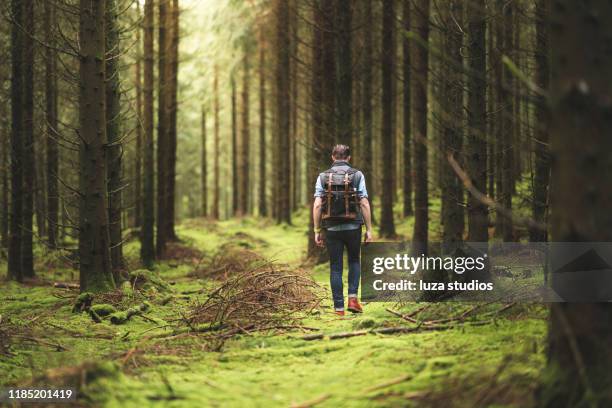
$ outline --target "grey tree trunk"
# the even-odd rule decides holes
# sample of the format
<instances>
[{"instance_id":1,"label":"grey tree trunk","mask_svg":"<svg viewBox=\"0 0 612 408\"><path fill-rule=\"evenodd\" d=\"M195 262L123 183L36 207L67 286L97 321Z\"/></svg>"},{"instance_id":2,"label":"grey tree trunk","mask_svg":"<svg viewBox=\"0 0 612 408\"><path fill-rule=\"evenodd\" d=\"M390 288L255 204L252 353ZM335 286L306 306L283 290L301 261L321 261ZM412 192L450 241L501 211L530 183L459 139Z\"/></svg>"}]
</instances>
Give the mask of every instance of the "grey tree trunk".
<instances>
[{"instance_id":1,"label":"grey tree trunk","mask_svg":"<svg viewBox=\"0 0 612 408\"><path fill-rule=\"evenodd\" d=\"M23 2L26 33L24 37L24 57L23 76L24 96L23 119L24 123L23 136L23 193L22 244L22 273L24 278L34 277L33 256L33 220L35 175L34 126L34 37L34 0L27 0Z\"/></svg>"},{"instance_id":2,"label":"grey tree trunk","mask_svg":"<svg viewBox=\"0 0 612 408\"><path fill-rule=\"evenodd\" d=\"M109 232L105 150L108 142L106 134L105 73L105 20L106 0L80 0L80 13L79 36L80 40L79 113L80 157L79 188L79 247L80 287L81 291L100 292L111 290L115 286L112 273Z\"/></svg>"},{"instance_id":3,"label":"grey tree trunk","mask_svg":"<svg viewBox=\"0 0 612 408\"><path fill-rule=\"evenodd\" d=\"M265 55L265 45L263 41L263 33L260 37L259 52L259 181L260 179L258 196L259 210L259 215L265 218L268 214L266 196L266 148L266 100Z\"/></svg>"},{"instance_id":4,"label":"grey tree trunk","mask_svg":"<svg viewBox=\"0 0 612 408\"><path fill-rule=\"evenodd\" d=\"M449 13L445 17L444 26L446 31L444 40L449 64L441 82L442 90L445 96L441 101L442 113L442 157L440 161L442 188L442 219L443 227L442 242L451 244L463 241L464 225L464 200L462 183L446 159L445 155L452 154L454 158L462 162L463 127L464 121L463 93L464 87L461 52L463 40L463 34L459 26L463 26L463 0L451 0Z\"/></svg>"},{"instance_id":5,"label":"grey tree trunk","mask_svg":"<svg viewBox=\"0 0 612 408\"><path fill-rule=\"evenodd\" d=\"M548 187L550 180L550 161L548 145L549 141L548 128L550 117L546 99L542 96L537 96L535 107L536 126L535 147L535 167L533 201L533 219L546 225L546 214L548 206ZM548 62L549 56L548 27L546 16L549 11L548 0L537 0L536 5L536 80L539 87L544 90L548 89L550 70ZM542 242L547 240L547 231L533 228L530 231L530 242Z\"/></svg>"},{"instance_id":6,"label":"grey tree trunk","mask_svg":"<svg viewBox=\"0 0 612 408\"><path fill-rule=\"evenodd\" d=\"M141 245L141 261L146 268L152 268L155 259L154 230L155 218L154 205L155 200L154 189L154 146L153 135L154 123L153 114L154 108L153 98L154 78L153 74L154 54L153 38L154 32L154 0L146 0L144 7L144 58L143 93L143 182L143 217L142 230L140 235Z\"/></svg>"},{"instance_id":7,"label":"grey tree trunk","mask_svg":"<svg viewBox=\"0 0 612 408\"><path fill-rule=\"evenodd\" d=\"M291 110L290 102L289 49L290 45L289 6L284 0L276 0L275 8L277 20L276 35L277 60L276 61L276 108L278 147L279 152L288 152L289 148L290 126L289 117ZM290 190L290 162L288 158L285 160L279 160L276 164L277 181L279 185L277 222L291 223Z\"/></svg>"},{"instance_id":8,"label":"grey tree trunk","mask_svg":"<svg viewBox=\"0 0 612 408\"><path fill-rule=\"evenodd\" d=\"M23 131L23 104L24 84L23 71L24 57L23 53L24 39L22 28L25 23L23 5L20 0L11 0L11 13L14 19L11 29L11 61L12 65L11 88L11 116L12 120L11 137L11 214L9 230L8 269L8 279L23 281L22 264L22 232L23 210Z\"/></svg>"},{"instance_id":9,"label":"grey tree trunk","mask_svg":"<svg viewBox=\"0 0 612 408\"><path fill-rule=\"evenodd\" d=\"M201 115L201 212L201 216L206 217L208 216L208 193L207 180L208 172L207 165L208 167L207 158L207 140L206 107L203 105Z\"/></svg>"},{"instance_id":10,"label":"grey tree trunk","mask_svg":"<svg viewBox=\"0 0 612 408\"><path fill-rule=\"evenodd\" d=\"M415 2L415 31L419 38L419 42L414 47L414 83L412 97L412 105L414 109L414 126L415 134L414 141L415 185L415 219L413 235L413 251L419 254L427 252L428 238L428 218L429 214L428 185L427 113L428 97L427 87L428 83L428 50L420 42L429 42L429 26L430 4L429 0L420 0Z\"/></svg>"},{"instance_id":11,"label":"grey tree trunk","mask_svg":"<svg viewBox=\"0 0 612 408\"><path fill-rule=\"evenodd\" d=\"M412 191L412 145L411 136L412 132L411 121L411 81L412 77L411 70L411 44L406 34L411 30L411 0L404 0L402 8L402 27L404 31L402 35L403 67L403 103L402 107L403 127L403 144L402 148L403 164L402 176L403 208L403 212L404 218L413 214Z\"/></svg>"},{"instance_id":12,"label":"grey tree trunk","mask_svg":"<svg viewBox=\"0 0 612 408\"><path fill-rule=\"evenodd\" d=\"M381 146L383 158L382 171L381 209L380 230L380 235L384 237L394 237L396 233L393 217L393 196L394 160L393 139L395 135L393 116L395 107L395 89L393 85L395 78L395 19L394 0L383 0L382 28L382 87L382 123Z\"/></svg>"},{"instance_id":13,"label":"grey tree trunk","mask_svg":"<svg viewBox=\"0 0 612 408\"><path fill-rule=\"evenodd\" d=\"M46 143L47 197L47 233L49 246L54 249L58 243L58 228L59 196L58 180L59 164L59 153L57 140L58 116L57 73L57 52L51 47L45 48L45 71ZM52 2L45 2L44 19L45 37L52 47L55 45L55 34L51 31L56 23L56 5Z\"/></svg>"},{"instance_id":14,"label":"grey tree trunk","mask_svg":"<svg viewBox=\"0 0 612 408\"><path fill-rule=\"evenodd\" d=\"M579 4L566 0L559 0L551 10L550 48L555 51L551 62L552 78L550 86L552 178L554 184L551 193L551 237L554 242L610 242L612 238L612 215L610 208L612 193L610 152L612 148L609 96L612 92L612 86L608 74L612 69L612 55L609 51L609 39L612 35L612 26L604 22L612 21L612 10L608 1L600 0ZM548 339L548 365L538 407L574 406L612 407L612 378L609 371L612 366L612 307L609 303L552 303ZM556 278L559 274L553 274L553 286Z\"/></svg>"},{"instance_id":15,"label":"grey tree trunk","mask_svg":"<svg viewBox=\"0 0 612 408\"><path fill-rule=\"evenodd\" d=\"M467 172L475 188L484 194L487 194L487 152L486 127L486 85L485 18L485 0L468 2L468 47L469 56L468 63L469 72L468 81L468 131L466 149L466 166ZM475 242L488 242L488 210L487 206L471 194L469 194L467 211L468 219L468 241Z\"/></svg>"},{"instance_id":16,"label":"grey tree trunk","mask_svg":"<svg viewBox=\"0 0 612 408\"><path fill-rule=\"evenodd\" d=\"M105 90L106 106L106 130L108 142L108 146L106 150L109 221L109 231L111 243L111 259L114 279L117 284L121 281L121 272L124 268L121 213L122 209L122 140L120 123L121 117L121 106L120 75L118 67L120 51L119 36L117 21L118 5L116 0L106 0L105 34L106 48L106 86Z\"/></svg>"}]
</instances>

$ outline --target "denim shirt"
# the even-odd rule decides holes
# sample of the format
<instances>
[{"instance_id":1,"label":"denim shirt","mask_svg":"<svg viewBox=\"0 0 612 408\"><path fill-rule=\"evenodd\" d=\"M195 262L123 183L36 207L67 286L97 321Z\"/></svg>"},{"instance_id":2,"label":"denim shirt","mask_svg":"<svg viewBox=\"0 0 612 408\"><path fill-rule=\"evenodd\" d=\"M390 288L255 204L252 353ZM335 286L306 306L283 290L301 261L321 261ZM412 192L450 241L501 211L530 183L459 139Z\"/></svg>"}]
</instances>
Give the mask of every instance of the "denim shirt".
<instances>
[{"instance_id":1,"label":"denim shirt","mask_svg":"<svg viewBox=\"0 0 612 408\"><path fill-rule=\"evenodd\" d=\"M360 223L352 223L347 223L335 225L326 229L329 231L338 231L351 230L356 229L361 227ZM368 196L365 180L365 176L359 171L357 171L356 175L360 175L360 181L357 189L358 195L362 198L367 198ZM317 179L315 186L315 190L314 197L322 197L325 195L325 191L323 187L319 176Z\"/></svg>"}]
</instances>

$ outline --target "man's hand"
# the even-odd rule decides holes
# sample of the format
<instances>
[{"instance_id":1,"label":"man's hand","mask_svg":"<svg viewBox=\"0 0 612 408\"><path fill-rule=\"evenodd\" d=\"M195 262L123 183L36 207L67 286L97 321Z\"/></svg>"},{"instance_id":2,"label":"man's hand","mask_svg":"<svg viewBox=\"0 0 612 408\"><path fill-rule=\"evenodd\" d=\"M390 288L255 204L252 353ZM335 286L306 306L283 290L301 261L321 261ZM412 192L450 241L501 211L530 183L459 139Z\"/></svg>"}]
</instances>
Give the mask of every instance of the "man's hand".
<instances>
[{"instance_id":1,"label":"man's hand","mask_svg":"<svg viewBox=\"0 0 612 408\"><path fill-rule=\"evenodd\" d=\"M373 242L373 235L371 231L372 230L366 230L364 238L364 242L366 243Z\"/></svg>"},{"instance_id":2,"label":"man's hand","mask_svg":"<svg viewBox=\"0 0 612 408\"><path fill-rule=\"evenodd\" d=\"M322 234L319 232L317 234L316 232L314 238L317 246L322 247L324 246L324 242L322 238Z\"/></svg>"}]
</instances>

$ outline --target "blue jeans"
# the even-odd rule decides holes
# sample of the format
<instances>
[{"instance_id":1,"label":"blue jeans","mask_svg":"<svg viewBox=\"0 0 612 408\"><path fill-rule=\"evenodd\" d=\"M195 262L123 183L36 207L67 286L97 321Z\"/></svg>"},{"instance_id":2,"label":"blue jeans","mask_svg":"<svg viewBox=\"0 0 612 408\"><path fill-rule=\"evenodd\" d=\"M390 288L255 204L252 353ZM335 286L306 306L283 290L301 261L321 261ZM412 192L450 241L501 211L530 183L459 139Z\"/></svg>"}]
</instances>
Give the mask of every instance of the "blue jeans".
<instances>
[{"instance_id":1,"label":"blue jeans","mask_svg":"<svg viewBox=\"0 0 612 408\"><path fill-rule=\"evenodd\" d=\"M349 296L356 296L358 292L360 276L360 255L361 233L361 227L355 229L339 231L327 231L326 236L326 242L330 260L330 281L335 310L344 309L343 284L342 276L343 272L343 259L344 247L346 247L348 254L348 292Z\"/></svg>"}]
</instances>

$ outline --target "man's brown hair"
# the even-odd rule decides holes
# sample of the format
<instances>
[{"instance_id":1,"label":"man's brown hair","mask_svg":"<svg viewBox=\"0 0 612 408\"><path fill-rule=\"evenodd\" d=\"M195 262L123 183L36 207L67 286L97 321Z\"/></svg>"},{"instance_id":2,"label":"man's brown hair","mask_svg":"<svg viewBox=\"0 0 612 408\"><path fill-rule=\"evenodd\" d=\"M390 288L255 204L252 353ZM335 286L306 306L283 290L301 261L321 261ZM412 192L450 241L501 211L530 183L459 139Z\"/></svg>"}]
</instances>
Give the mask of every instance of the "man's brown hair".
<instances>
[{"instance_id":1,"label":"man's brown hair","mask_svg":"<svg viewBox=\"0 0 612 408\"><path fill-rule=\"evenodd\" d=\"M339 144L335 145L332 151L332 155L335 160L346 160L350 155L350 147L347 145L342 144Z\"/></svg>"}]
</instances>

